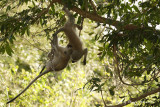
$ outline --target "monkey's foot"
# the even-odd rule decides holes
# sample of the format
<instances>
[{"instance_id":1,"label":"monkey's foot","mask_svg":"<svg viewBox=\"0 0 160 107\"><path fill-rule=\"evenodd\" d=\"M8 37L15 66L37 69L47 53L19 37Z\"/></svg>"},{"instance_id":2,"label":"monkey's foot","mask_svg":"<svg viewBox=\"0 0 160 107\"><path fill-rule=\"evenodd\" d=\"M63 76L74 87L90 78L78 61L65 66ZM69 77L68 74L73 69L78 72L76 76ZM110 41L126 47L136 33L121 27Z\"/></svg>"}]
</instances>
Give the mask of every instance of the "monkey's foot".
<instances>
[{"instance_id":1,"label":"monkey's foot","mask_svg":"<svg viewBox=\"0 0 160 107\"><path fill-rule=\"evenodd\" d=\"M83 63L83 65L86 65L86 60L84 60Z\"/></svg>"}]
</instances>

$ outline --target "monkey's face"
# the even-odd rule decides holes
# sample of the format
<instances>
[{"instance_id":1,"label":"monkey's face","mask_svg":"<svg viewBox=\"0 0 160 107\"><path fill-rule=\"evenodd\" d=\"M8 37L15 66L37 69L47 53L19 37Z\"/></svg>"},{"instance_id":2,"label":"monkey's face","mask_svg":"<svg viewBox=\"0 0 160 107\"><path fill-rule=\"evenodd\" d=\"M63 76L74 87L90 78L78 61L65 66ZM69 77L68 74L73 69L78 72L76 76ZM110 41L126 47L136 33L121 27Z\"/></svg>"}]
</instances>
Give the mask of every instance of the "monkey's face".
<instances>
[{"instance_id":1,"label":"monkey's face","mask_svg":"<svg viewBox=\"0 0 160 107\"><path fill-rule=\"evenodd\" d=\"M81 58L83 54L82 54L78 51L77 50L73 50L71 58L72 58L72 63L76 62Z\"/></svg>"},{"instance_id":2,"label":"monkey's face","mask_svg":"<svg viewBox=\"0 0 160 107\"><path fill-rule=\"evenodd\" d=\"M64 55L68 57L69 55L70 57L73 51L71 47L68 47L64 49Z\"/></svg>"},{"instance_id":3,"label":"monkey's face","mask_svg":"<svg viewBox=\"0 0 160 107\"><path fill-rule=\"evenodd\" d=\"M67 48L72 48L72 46L73 45L69 44L68 43Z\"/></svg>"}]
</instances>

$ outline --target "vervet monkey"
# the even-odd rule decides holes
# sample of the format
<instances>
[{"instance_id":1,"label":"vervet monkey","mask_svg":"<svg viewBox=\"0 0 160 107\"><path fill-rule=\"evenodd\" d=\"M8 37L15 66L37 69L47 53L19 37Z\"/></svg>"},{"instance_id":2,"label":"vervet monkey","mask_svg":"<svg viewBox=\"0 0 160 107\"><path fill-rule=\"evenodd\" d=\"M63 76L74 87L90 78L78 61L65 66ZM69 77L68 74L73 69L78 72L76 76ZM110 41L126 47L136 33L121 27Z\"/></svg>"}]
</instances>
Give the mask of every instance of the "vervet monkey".
<instances>
[{"instance_id":1,"label":"vervet monkey","mask_svg":"<svg viewBox=\"0 0 160 107\"><path fill-rule=\"evenodd\" d=\"M53 59L50 59L43 68L40 73L35 79L31 81L27 87L20 93L15 97L9 101L8 100L7 104L14 101L14 100L27 90L35 81L43 75L49 72L54 71L59 71L63 69L67 66L68 62L69 62L72 51L72 49L71 48L63 47L59 46L58 44L58 40L57 35L53 35L53 41L51 41L52 48L52 52L50 53L51 55L53 51ZM46 68L46 69L43 73L42 71Z\"/></svg>"},{"instance_id":2,"label":"vervet monkey","mask_svg":"<svg viewBox=\"0 0 160 107\"><path fill-rule=\"evenodd\" d=\"M88 50L87 48L83 49L83 45L82 42L79 37L76 31L76 26L78 29L82 29L81 28L79 25L75 24L75 19L71 13L70 13L68 9L64 7L63 9L68 17L68 21L65 23L64 27L63 27L58 30L57 30L55 34L57 35L59 32L63 31L69 40L68 48L70 48L71 47L73 51L71 56L72 60L72 62L75 62L79 60L84 55L83 65L84 64L85 66L86 62L86 61Z\"/></svg>"}]
</instances>

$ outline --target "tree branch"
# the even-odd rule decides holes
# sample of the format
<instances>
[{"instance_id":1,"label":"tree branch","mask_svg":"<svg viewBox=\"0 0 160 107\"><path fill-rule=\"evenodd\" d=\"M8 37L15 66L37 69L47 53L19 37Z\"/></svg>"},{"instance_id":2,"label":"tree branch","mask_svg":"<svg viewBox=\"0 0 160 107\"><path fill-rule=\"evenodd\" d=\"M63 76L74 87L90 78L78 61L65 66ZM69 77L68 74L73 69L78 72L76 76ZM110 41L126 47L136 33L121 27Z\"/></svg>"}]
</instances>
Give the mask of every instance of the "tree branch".
<instances>
[{"instance_id":1,"label":"tree branch","mask_svg":"<svg viewBox=\"0 0 160 107\"><path fill-rule=\"evenodd\" d=\"M97 13L96 10L97 12L97 7L96 3L92 0L89 0L90 3L93 9L95 15Z\"/></svg>"},{"instance_id":2,"label":"tree branch","mask_svg":"<svg viewBox=\"0 0 160 107\"><path fill-rule=\"evenodd\" d=\"M74 11L79 14L86 18L90 18L89 19L100 23L104 23L109 24L116 27L121 24L120 23L120 22L112 20L113 19L108 19L100 16L96 14L88 12L88 11L81 10L81 9L74 6L72 6L74 7L70 9L73 11Z\"/></svg>"},{"instance_id":3,"label":"tree branch","mask_svg":"<svg viewBox=\"0 0 160 107\"><path fill-rule=\"evenodd\" d=\"M116 68L115 66L116 69L115 69L117 72L119 79L123 84L131 86L136 85L144 85L141 83L133 83L131 84L124 82L120 74L121 70L120 72L118 59L117 52L117 48L115 44L113 46L113 53L115 58L114 59L116 66L115 64Z\"/></svg>"},{"instance_id":4,"label":"tree branch","mask_svg":"<svg viewBox=\"0 0 160 107\"><path fill-rule=\"evenodd\" d=\"M87 11L85 11L75 6L74 6L70 9L73 11L81 15L86 18L90 18L88 19L101 23L105 23L116 27L116 28L123 25L123 23L118 21L114 20L99 16L99 15L92 13L91 13ZM138 26L131 24L124 26L123 29L128 30L133 30L139 28ZM62 0L52 0L52 3L56 3L56 2L60 4L65 5L60 1Z\"/></svg>"},{"instance_id":5,"label":"tree branch","mask_svg":"<svg viewBox=\"0 0 160 107\"><path fill-rule=\"evenodd\" d=\"M31 43L28 39L24 38L22 39L24 39L31 45L39 50L43 52L48 53L48 52L42 49Z\"/></svg>"},{"instance_id":6,"label":"tree branch","mask_svg":"<svg viewBox=\"0 0 160 107\"><path fill-rule=\"evenodd\" d=\"M134 98L132 98L129 100L123 103L117 105L107 106L105 107L122 107L131 103L134 102L138 101L150 95L154 94L158 92L160 92L160 87L158 88L153 90L149 92L147 92L143 94L138 97Z\"/></svg>"},{"instance_id":7,"label":"tree branch","mask_svg":"<svg viewBox=\"0 0 160 107\"><path fill-rule=\"evenodd\" d=\"M93 13L91 13L87 11L85 11L75 6L74 6L70 9L73 11L77 13L86 18L88 18L93 21L100 22L98 23L103 23L111 25L117 28L120 27L122 27L122 29L127 30L134 30L140 28L140 26L137 26L132 24L124 25L122 22L106 18ZM34 19L38 19L41 15L46 14L51 6L52 5L54 4L52 3L58 3L62 5L64 5L61 0L52 0L50 3L50 4L46 9L42 10L42 12L38 14L36 18Z\"/></svg>"},{"instance_id":8,"label":"tree branch","mask_svg":"<svg viewBox=\"0 0 160 107\"><path fill-rule=\"evenodd\" d=\"M54 3L60 0L52 0L48 6L48 7L44 9L38 14L36 18L34 18L32 22L36 21L38 19L44 14L46 14L49 10L49 9L53 4Z\"/></svg>"},{"instance_id":9,"label":"tree branch","mask_svg":"<svg viewBox=\"0 0 160 107\"><path fill-rule=\"evenodd\" d=\"M104 107L108 107L107 106L103 97L102 89L101 91L100 89L102 99L104 104Z\"/></svg>"}]
</instances>

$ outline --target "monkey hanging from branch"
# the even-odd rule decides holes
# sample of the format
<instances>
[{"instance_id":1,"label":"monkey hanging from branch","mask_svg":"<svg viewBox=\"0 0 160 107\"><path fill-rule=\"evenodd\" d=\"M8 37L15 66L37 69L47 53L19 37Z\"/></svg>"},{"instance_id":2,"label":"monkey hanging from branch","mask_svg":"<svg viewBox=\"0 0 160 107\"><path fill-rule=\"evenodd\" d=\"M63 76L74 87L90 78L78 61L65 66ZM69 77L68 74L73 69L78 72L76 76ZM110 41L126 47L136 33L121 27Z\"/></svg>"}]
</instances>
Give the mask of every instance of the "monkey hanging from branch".
<instances>
[{"instance_id":1,"label":"monkey hanging from branch","mask_svg":"<svg viewBox=\"0 0 160 107\"><path fill-rule=\"evenodd\" d=\"M66 14L68 17L68 19L64 26L55 32L56 36L58 33L63 31L69 40L68 48L70 48L71 47L73 51L71 57L73 63L76 62L84 55L84 57L83 64L86 65L86 61L88 50L86 47L84 50L82 42L79 37L76 31L76 28L80 29L79 30L83 28L79 26L80 25L75 24L75 18L73 16L65 6L63 9Z\"/></svg>"},{"instance_id":2,"label":"monkey hanging from branch","mask_svg":"<svg viewBox=\"0 0 160 107\"><path fill-rule=\"evenodd\" d=\"M51 40L51 51L48 56L49 57L49 61L46 64L42 69L39 75L33 79L25 89L15 97L9 101L8 100L7 104L12 102L17 98L29 88L35 81L43 75L48 73L52 71L59 71L63 69L67 66L71 56L72 52L72 48L68 47L70 48L66 47L62 47L58 45L58 40L57 35L53 34L53 40ZM43 71L46 67L46 69L43 73Z\"/></svg>"},{"instance_id":3,"label":"monkey hanging from branch","mask_svg":"<svg viewBox=\"0 0 160 107\"><path fill-rule=\"evenodd\" d=\"M49 61L46 64L42 69L39 75L31 81L27 87L20 93L15 97L9 101L8 100L7 104L12 102L27 90L36 80L45 74L52 71L59 71L65 68L67 65L70 59L71 58L72 58L72 62L75 62L79 60L84 54L84 58L83 63L85 66L86 62L86 61L88 50L87 48L83 49L83 45L82 42L79 37L76 31L76 26L78 29L82 29L79 25L75 24L75 20L74 18L67 8L64 7L63 9L68 17L68 21L65 23L64 27L61 28L53 34L53 40L51 42L51 51L48 56L49 57ZM67 47L62 47L58 45L58 41L57 34L63 30L69 40L69 45L68 43ZM46 69L43 73L43 71L46 67Z\"/></svg>"}]
</instances>

